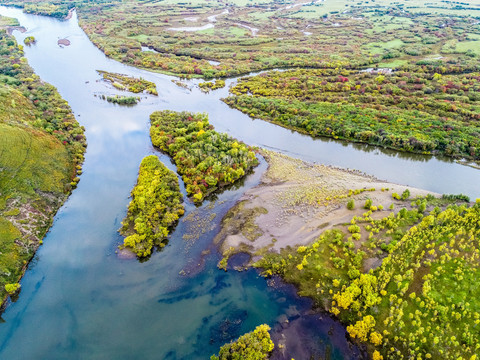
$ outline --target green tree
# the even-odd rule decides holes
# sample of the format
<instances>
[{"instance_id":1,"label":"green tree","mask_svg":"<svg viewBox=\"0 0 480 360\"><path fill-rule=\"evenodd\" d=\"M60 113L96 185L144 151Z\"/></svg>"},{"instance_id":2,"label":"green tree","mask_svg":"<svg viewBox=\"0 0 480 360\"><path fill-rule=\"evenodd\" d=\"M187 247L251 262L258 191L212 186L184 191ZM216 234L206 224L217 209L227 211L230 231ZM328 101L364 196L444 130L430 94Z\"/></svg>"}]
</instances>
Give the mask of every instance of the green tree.
<instances>
[{"instance_id":1,"label":"green tree","mask_svg":"<svg viewBox=\"0 0 480 360\"><path fill-rule=\"evenodd\" d=\"M235 341L221 347L220 351L218 356L214 355L211 356L211 360L259 360L268 359L269 354L274 348L274 344L271 339L269 333L270 327L265 324L257 326L255 330L242 336Z\"/></svg>"}]
</instances>

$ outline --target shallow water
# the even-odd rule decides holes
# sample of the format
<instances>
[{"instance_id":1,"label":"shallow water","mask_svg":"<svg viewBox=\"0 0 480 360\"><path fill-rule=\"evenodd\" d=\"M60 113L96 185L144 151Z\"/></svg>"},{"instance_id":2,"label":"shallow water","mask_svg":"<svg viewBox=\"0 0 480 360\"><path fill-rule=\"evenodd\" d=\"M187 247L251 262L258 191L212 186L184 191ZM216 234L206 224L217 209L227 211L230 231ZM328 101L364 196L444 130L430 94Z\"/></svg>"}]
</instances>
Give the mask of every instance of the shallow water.
<instances>
[{"instance_id":1,"label":"shallow water","mask_svg":"<svg viewBox=\"0 0 480 360\"><path fill-rule=\"evenodd\" d=\"M18 42L31 35L37 39L36 45L25 47L25 55L37 74L44 80L53 84L70 104L80 123L85 126L88 145L82 176L78 187L56 216L54 224L22 281L22 290L18 301L8 307L3 316L5 323L0 324L0 359L206 359L227 341L253 329L257 324L266 323L278 329L284 326L286 318L296 325L289 332L306 336L305 344L316 344L315 352L329 351L332 359L351 359L359 352L347 343L343 328L331 320L308 315L310 301L296 297L290 286L271 286L253 270L241 272L222 272L215 267L219 257L211 243L222 217L246 189L257 184L266 166L264 161L239 189L231 189L219 195L214 204L207 202L200 210L187 202L187 215L194 212L194 221L181 221L165 249L144 262L118 259L114 251L122 240L116 232L125 213L130 191L135 183L139 164L144 156L154 153L168 166L174 168L169 159L152 148L148 134L149 114L155 110L170 109L208 112L212 123L218 131L224 131L250 144L276 149L302 159L361 170L381 178L439 192L458 193L479 196L476 184L480 183L480 171L444 160L380 150L369 146L351 145L336 141L314 139L259 120L252 120L218 100L228 94L227 88L205 94L193 86L200 80L187 81L192 90L179 87L172 82L173 77L136 69L106 58L89 40L77 24L76 13L69 22L25 14L17 9L0 7L0 14L17 18L28 31L23 34L13 32ZM143 95L140 104L130 107L123 107L101 100L98 95L122 94L102 81L96 70L106 70L144 78L157 84L159 96ZM302 358L302 349L295 350L294 342L288 348L290 357ZM61 38L70 39L71 46L59 47L56 41ZM196 240L184 239L185 234L198 235ZM316 329L314 336L307 333L309 327ZM236 80L228 79L227 86Z\"/></svg>"}]
</instances>

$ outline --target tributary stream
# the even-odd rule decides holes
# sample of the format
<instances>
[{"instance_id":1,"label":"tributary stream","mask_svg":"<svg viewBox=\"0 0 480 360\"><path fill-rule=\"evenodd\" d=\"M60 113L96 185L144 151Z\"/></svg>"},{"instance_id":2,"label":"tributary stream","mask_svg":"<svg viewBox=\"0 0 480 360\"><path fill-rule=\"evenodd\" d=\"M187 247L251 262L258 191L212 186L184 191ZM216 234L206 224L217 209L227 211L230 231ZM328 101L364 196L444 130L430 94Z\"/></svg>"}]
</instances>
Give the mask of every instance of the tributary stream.
<instances>
[{"instance_id":1,"label":"tributary stream","mask_svg":"<svg viewBox=\"0 0 480 360\"><path fill-rule=\"evenodd\" d=\"M254 120L224 104L219 99L228 95L228 87L235 79L227 80L227 88L204 94L194 86L199 80L188 81L189 89L177 86L171 80L175 78L130 67L109 59L92 44L78 25L76 14L67 21L25 14L19 9L0 7L0 14L17 18L28 32L13 32L20 45L26 36L35 36L37 43L24 49L30 65L42 79L54 85L71 106L80 124L85 126L88 146L79 186L56 215L54 223L21 282L22 290L18 300L8 306L2 317L4 322L0 324L0 359L207 359L223 344L265 322L275 329L274 337L287 336L286 352L275 357L302 360L311 352L316 358L347 359L358 358L359 349L348 344L343 327L326 316L310 314L311 302L296 296L293 288L272 280L268 282L254 270L225 272L216 268L219 257L212 243L222 217L246 189L258 184L266 165L264 161L239 188L226 191L198 209L187 201L186 212L165 248L144 262L119 258L115 250L122 240L117 231L125 214L130 192L135 183L141 158L149 154L157 154L166 165L175 169L169 159L152 148L148 134L150 113L163 109L207 112L217 131L225 132L247 143L279 151L305 160L359 170L386 180L443 193L463 193L474 197L479 195L480 171L448 160L399 153L366 146L308 137L260 120ZM104 70L147 79L157 84L159 96L143 95L140 103L129 108L105 102L98 95L121 94L102 81L96 70ZM72 44L61 48L56 41L66 37Z\"/></svg>"}]
</instances>

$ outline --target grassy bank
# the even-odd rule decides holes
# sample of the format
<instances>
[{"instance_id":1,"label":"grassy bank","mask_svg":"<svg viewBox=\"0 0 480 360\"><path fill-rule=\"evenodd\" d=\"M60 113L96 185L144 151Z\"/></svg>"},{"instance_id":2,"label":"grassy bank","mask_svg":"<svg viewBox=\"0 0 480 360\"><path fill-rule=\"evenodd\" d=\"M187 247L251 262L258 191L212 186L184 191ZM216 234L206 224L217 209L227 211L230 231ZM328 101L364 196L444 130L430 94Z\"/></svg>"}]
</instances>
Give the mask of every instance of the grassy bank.
<instances>
[{"instance_id":1,"label":"grassy bank","mask_svg":"<svg viewBox=\"0 0 480 360\"><path fill-rule=\"evenodd\" d=\"M13 296L18 290L17 284L51 224L54 215L68 195L78 182L86 143L82 128L78 124L66 102L60 96L54 87L41 81L33 72L23 57L22 47L16 43L14 38L7 35L4 30L0 30L0 139L0 235L0 297L4 301L10 292ZM13 24L15 22L1 17L1 23Z\"/></svg>"}]
</instances>

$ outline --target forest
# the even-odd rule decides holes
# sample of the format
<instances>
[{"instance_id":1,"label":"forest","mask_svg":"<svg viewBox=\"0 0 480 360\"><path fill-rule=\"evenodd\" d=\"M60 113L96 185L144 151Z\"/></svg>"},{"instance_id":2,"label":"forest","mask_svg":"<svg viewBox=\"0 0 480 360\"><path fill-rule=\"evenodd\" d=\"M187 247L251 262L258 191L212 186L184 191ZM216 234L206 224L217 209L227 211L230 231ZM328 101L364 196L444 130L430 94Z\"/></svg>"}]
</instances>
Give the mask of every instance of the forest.
<instances>
[{"instance_id":1,"label":"forest","mask_svg":"<svg viewBox=\"0 0 480 360\"><path fill-rule=\"evenodd\" d=\"M167 111L153 112L150 117L151 125L150 134L153 145L172 157L177 167L177 171L182 177L185 184L187 193L195 203L200 204L210 193L234 183L246 175L258 162L254 150L250 147L224 134L216 132L209 122L206 114L195 114L187 112Z\"/></svg>"},{"instance_id":2,"label":"forest","mask_svg":"<svg viewBox=\"0 0 480 360\"><path fill-rule=\"evenodd\" d=\"M3 305L8 295L15 297L20 289L19 281L52 222L53 216L71 191L77 185L82 169L83 156L86 145L84 130L76 121L68 104L60 96L54 87L40 80L27 63L23 55L23 48L4 30L0 30L0 139L0 236L0 295ZM17 26L18 22L0 16L0 24Z\"/></svg>"},{"instance_id":3,"label":"forest","mask_svg":"<svg viewBox=\"0 0 480 360\"><path fill-rule=\"evenodd\" d=\"M175 173L165 167L155 155L150 155L143 159L140 166L137 183L131 193L132 200L128 206L128 212L120 230L121 234L125 236L124 242L121 248L126 248L132 251L140 258L148 257L152 252L153 246L164 247L168 236L180 217L184 214L184 208L182 204L182 195L180 191L178 179Z\"/></svg>"},{"instance_id":4,"label":"forest","mask_svg":"<svg viewBox=\"0 0 480 360\"><path fill-rule=\"evenodd\" d=\"M254 118L259 118L312 135L372 144L403 151L427 154L437 154L476 160L480 159L480 101L479 73L459 66L434 64L404 66L393 72L385 72L381 70L363 71L343 69L303 69L280 72L275 71L241 79L230 91L234 95L223 100L228 104Z\"/></svg>"}]
</instances>

